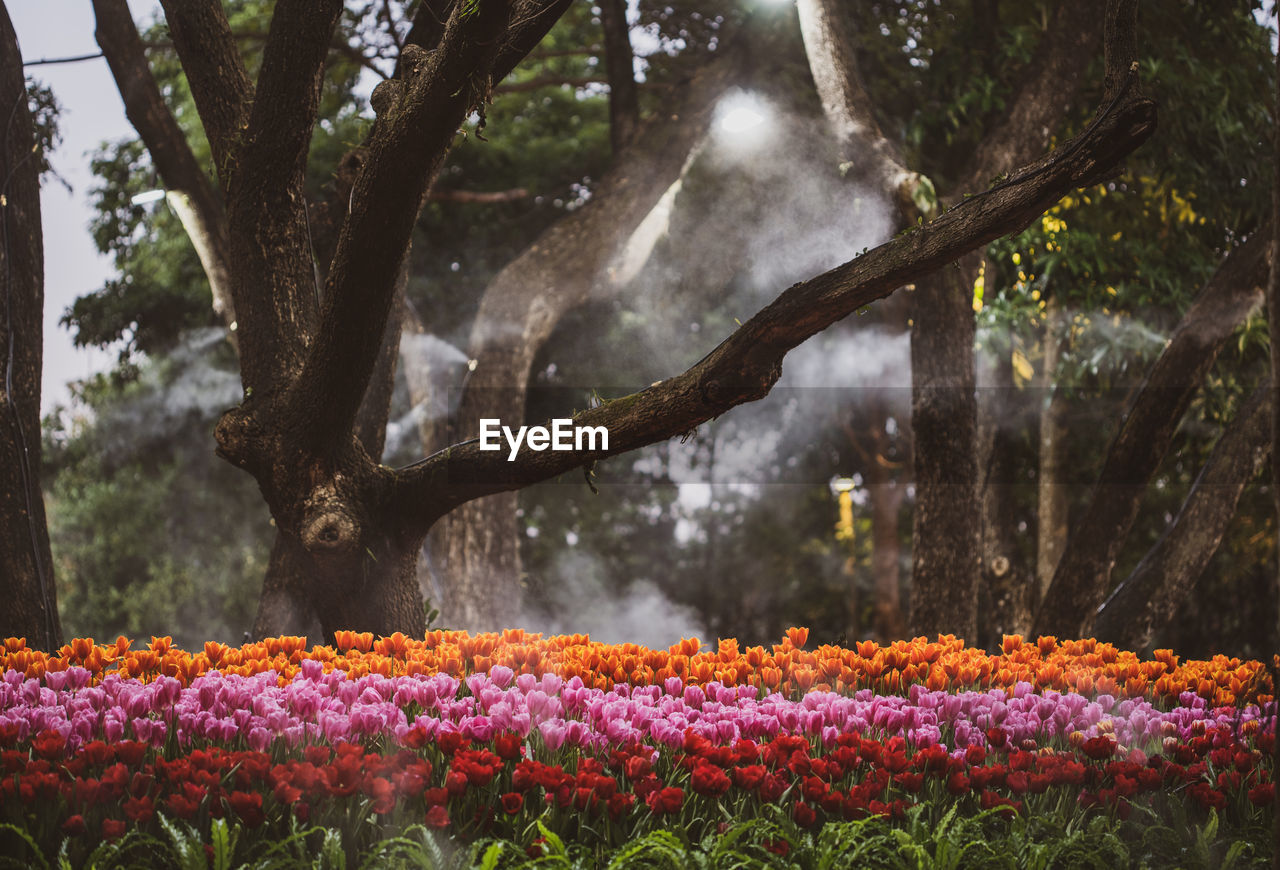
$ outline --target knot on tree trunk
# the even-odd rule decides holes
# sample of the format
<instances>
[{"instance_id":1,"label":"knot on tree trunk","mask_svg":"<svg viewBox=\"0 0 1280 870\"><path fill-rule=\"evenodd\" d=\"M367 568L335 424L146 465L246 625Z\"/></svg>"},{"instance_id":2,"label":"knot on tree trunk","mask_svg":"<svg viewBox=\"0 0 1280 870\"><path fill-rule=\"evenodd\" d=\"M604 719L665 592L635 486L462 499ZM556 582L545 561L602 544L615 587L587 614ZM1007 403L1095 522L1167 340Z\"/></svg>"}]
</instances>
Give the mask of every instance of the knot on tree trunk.
<instances>
[{"instance_id":1,"label":"knot on tree trunk","mask_svg":"<svg viewBox=\"0 0 1280 870\"><path fill-rule=\"evenodd\" d=\"M242 406L227 410L216 424L214 434L217 445L216 454L233 465L251 471L260 455L263 433L254 415Z\"/></svg>"},{"instance_id":2,"label":"knot on tree trunk","mask_svg":"<svg viewBox=\"0 0 1280 870\"><path fill-rule=\"evenodd\" d=\"M300 538L304 547L314 555L329 554L348 554L357 551L361 537L361 524L332 485L325 485L316 489L304 504L303 519L300 531Z\"/></svg>"}]
</instances>

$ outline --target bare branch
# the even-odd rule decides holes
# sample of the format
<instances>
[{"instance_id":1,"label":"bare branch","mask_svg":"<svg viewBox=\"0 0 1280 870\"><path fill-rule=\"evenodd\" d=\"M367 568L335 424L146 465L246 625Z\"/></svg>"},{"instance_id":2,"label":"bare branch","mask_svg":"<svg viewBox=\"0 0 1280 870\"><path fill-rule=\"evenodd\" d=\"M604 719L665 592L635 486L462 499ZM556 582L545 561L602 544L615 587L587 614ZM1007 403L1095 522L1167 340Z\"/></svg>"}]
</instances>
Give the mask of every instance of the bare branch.
<instances>
[{"instance_id":1,"label":"bare branch","mask_svg":"<svg viewBox=\"0 0 1280 870\"><path fill-rule=\"evenodd\" d=\"M510 463L502 451L480 451L476 442L458 444L398 473L398 507L428 523L458 504L491 493L519 488L601 459L684 433L737 405L764 397L776 381L786 352L861 307L940 268L997 237L1021 230L1069 191L1095 182L1153 133L1155 106L1150 100L1123 97L1112 102L1087 130L1058 150L983 193L967 199L935 220L824 274L791 287L686 372L636 393L574 416L575 425L608 427L610 449L591 452L523 451Z\"/></svg>"},{"instance_id":2,"label":"bare branch","mask_svg":"<svg viewBox=\"0 0 1280 870\"><path fill-rule=\"evenodd\" d=\"M197 163L179 126L165 103L145 58L144 47L125 0L92 0L97 23L95 36L103 51L125 105L126 115L144 143L197 251L211 288L214 309L225 325L230 326L236 320L230 287L229 246L221 201L208 178Z\"/></svg>"},{"instance_id":3,"label":"bare branch","mask_svg":"<svg viewBox=\"0 0 1280 870\"><path fill-rule=\"evenodd\" d=\"M1078 526L1074 529L1033 624L1033 635L1084 636L1109 588L1112 568L1136 517L1147 484L1167 452L1181 420L1218 353L1240 323L1262 303L1268 257L1269 231L1263 230L1227 256L1184 315L1167 346L1155 362L1108 449L1102 471Z\"/></svg>"},{"instance_id":4,"label":"bare branch","mask_svg":"<svg viewBox=\"0 0 1280 870\"><path fill-rule=\"evenodd\" d=\"M73 63L97 59L104 56L102 52L83 54L83 55L55 58L44 58L36 60L23 62L23 67L45 65Z\"/></svg>"},{"instance_id":5,"label":"bare branch","mask_svg":"<svg viewBox=\"0 0 1280 870\"><path fill-rule=\"evenodd\" d=\"M227 19L218 0L160 0L165 12L166 21L209 141L220 181L225 189L227 181L225 173L239 136L248 119L253 90Z\"/></svg>"},{"instance_id":6,"label":"bare branch","mask_svg":"<svg viewBox=\"0 0 1280 870\"><path fill-rule=\"evenodd\" d=\"M424 0L419 5L414 17L410 30L406 36L405 45L415 45L427 50L433 50L437 45L444 32L454 0ZM397 77L403 77L397 64Z\"/></svg>"},{"instance_id":7,"label":"bare branch","mask_svg":"<svg viewBox=\"0 0 1280 870\"><path fill-rule=\"evenodd\" d=\"M1241 493L1267 460L1272 448L1269 428L1271 382L1266 380L1239 410L1205 462L1177 516L1131 574L1115 590L1098 613L1094 628L1097 637L1125 649L1142 650L1150 646L1154 633L1167 625L1190 596L1195 584L1217 550L1235 512Z\"/></svg>"}]
</instances>

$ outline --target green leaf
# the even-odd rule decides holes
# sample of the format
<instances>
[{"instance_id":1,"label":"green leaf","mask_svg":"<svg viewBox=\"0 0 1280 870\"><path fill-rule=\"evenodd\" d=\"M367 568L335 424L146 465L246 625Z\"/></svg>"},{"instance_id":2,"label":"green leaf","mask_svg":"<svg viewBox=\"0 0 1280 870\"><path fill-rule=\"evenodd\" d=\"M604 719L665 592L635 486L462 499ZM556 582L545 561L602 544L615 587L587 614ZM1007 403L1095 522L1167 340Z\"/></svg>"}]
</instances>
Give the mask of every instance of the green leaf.
<instances>
[{"instance_id":1,"label":"green leaf","mask_svg":"<svg viewBox=\"0 0 1280 870\"><path fill-rule=\"evenodd\" d=\"M9 832L15 834L30 847L33 858L20 858L16 856L3 856L6 866L25 868L33 867L32 860L38 860L41 867L48 868L49 864L44 858L40 847L26 830L12 824L5 823L0 825L0 832Z\"/></svg>"},{"instance_id":2,"label":"green leaf","mask_svg":"<svg viewBox=\"0 0 1280 870\"><path fill-rule=\"evenodd\" d=\"M158 812L157 817L162 828L172 841L180 866L189 870L206 870L207 866L202 841L198 833L188 825L170 819Z\"/></svg>"},{"instance_id":3,"label":"green leaf","mask_svg":"<svg viewBox=\"0 0 1280 870\"><path fill-rule=\"evenodd\" d=\"M483 858L479 866L481 870L495 870L505 848L505 844L500 841L491 844L486 850Z\"/></svg>"},{"instance_id":4,"label":"green leaf","mask_svg":"<svg viewBox=\"0 0 1280 870\"><path fill-rule=\"evenodd\" d=\"M546 842L546 846L549 850L548 854L562 856L568 856L563 842L560 837L553 832L539 819L536 823L541 836Z\"/></svg>"},{"instance_id":5,"label":"green leaf","mask_svg":"<svg viewBox=\"0 0 1280 870\"><path fill-rule=\"evenodd\" d=\"M342 847L340 831L333 829L326 829L317 862L317 867L323 870L346 870L346 855Z\"/></svg>"},{"instance_id":6,"label":"green leaf","mask_svg":"<svg viewBox=\"0 0 1280 870\"><path fill-rule=\"evenodd\" d=\"M230 870L233 847L233 839L229 830L226 820L221 818L212 820L211 825L211 838L213 870Z\"/></svg>"}]
</instances>

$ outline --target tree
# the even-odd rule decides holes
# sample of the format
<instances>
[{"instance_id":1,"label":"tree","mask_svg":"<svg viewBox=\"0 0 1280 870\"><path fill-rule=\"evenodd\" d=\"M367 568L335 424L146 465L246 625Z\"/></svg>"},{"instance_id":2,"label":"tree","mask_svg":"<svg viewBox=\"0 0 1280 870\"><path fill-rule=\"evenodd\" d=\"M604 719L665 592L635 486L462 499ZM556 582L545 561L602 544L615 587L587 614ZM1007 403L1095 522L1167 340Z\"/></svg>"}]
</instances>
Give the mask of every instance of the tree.
<instances>
[{"instance_id":1,"label":"tree","mask_svg":"<svg viewBox=\"0 0 1280 870\"><path fill-rule=\"evenodd\" d=\"M361 406L385 354L405 250L424 197L459 125L550 26L565 4L541 2L459 4L448 9L443 30L429 26L432 9L400 54L400 76L374 93L379 116L351 187L350 204L317 295L303 194L305 159L318 99L321 68L341 4L325 3L322 11L291 2L277 2L256 85L250 84L219 5L203 2L165 5L169 25L211 146L223 204L245 400L218 423L219 454L255 477L280 531L276 555L305 580L326 632L345 625L381 631L422 629L422 615L413 568L423 536L436 521L474 498L510 490L682 432L770 390L787 351L855 310L1034 219L1066 192L1103 178L1154 129L1153 105L1140 95L1131 66L1136 50L1129 5L1119 3L1109 12L1108 85L1101 112L1076 139L913 231L853 261L788 289L687 372L576 415L575 424L608 427L609 448L585 453L521 452L513 462L464 441L403 470L387 469L358 435ZM114 10L99 1L100 24Z\"/></svg>"},{"instance_id":2,"label":"tree","mask_svg":"<svg viewBox=\"0 0 1280 870\"><path fill-rule=\"evenodd\" d=\"M0 102L6 119L0 141L0 352L3 356L2 408L0 427L0 564L5 565L2 585L7 603L0 621L0 634L27 636L34 645L49 649L62 642L48 535L40 486L41 454L39 419L43 323L43 256L39 195L39 159L16 36L6 9L0 7Z\"/></svg>"},{"instance_id":3,"label":"tree","mask_svg":"<svg viewBox=\"0 0 1280 870\"><path fill-rule=\"evenodd\" d=\"M1056 397L1046 412L1039 517L1044 561L1058 572L1041 605L1017 535L1021 428L998 422L1028 418L1027 392L1015 387L1014 363L1026 356L1006 339L998 342L988 403L975 409L972 318L966 304L971 286L979 308L984 274L988 300L1004 289L992 265L972 258L923 282L912 332L917 486L913 548L913 625L930 634L945 621L973 641L980 572L990 602L980 643L998 642L1000 632L1087 634L1143 495L1221 348L1257 306L1259 271L1256 240L1231 254L1178 327L1173 341L1153 369L1109 451L1098 483L1064 557L1058 559L1055 528L1066 520L1059 505L1069 469L1058 464L1060 401ZM927 206L932 190L971 172L969 187L1013 151L1038 151L1054 130L1075 121L1071 95L1082 83L1088 56L1076 43L1101 18L1084 4L1058 8L1056 19L1021 31L1036 34L1035 63L990 125L957 123L966 107L1001 100L1001 78L1011 66L992 48L955 55L927 39L936 12L910 4L898 6L897 25L905 30L884 40L883 52L900 53L904 44L919 54L912 62L949 71L959 91L941 105L951 123L944 137L909 135L907 141L928 142L909 162L900 143L881 132L894 86L864 60L877 47L870 24L886 18L872 6L864 22L837 4L808 0L799 6L815 80L834 131L855 146L851 170L869 176L894 197L906 220ZM1203 147L1194 131L1214 127L1233 137L1239 115L1215 117L1211 100L1188 98L1185 87L1172 101L1190 110L1177 116L1156 161L1144 156L1137 170L1099 187L1094 196L1127 189L1129 200L1164 215L1169 198L1180 204L1168 223L1194 228L1170 254L1167 238L1153 255L1187 264L1172 282L1155 260L1098 251L1123 235L1115 227L1100 236L1092 257L1041 238L1031 248L1036 262L1009 284L1034 301L1048 288L1043 276L1096 269L1115 285L1185 285L1206 255L1216 260L1252 230L1248 207L1229 206L1231 191L1214 198L1214 208L1235 212L1225 223L1195 215L1185 165L1211 189L1224 178L1239 188L1256 177L1236 150L1230 163L1218 164L1222 147ZM1184 540L1177 570L1161 573L1164 620L1213 554L1221 534L1207 532ZM1214 46L1208 56L1214 64L1227 43L1252 62L1233 66L1231 75L1256 76L1256 27L1248 9L1238 8L1230 20L1249 23L1235 28L1217 15L1212 26L1199 25ZM1224 440L1210 480L1252 469L1249 449L1239 437ZM973 44L992 30L998 7L984 3L973 7ZM986 458L974 438L975 410L988 420ZM1045 353L1048 382L1067 392L1053 353ZM1186 20L1173 15L1150 29L1177 31L1198 19L1193 13ZM1214 502L1214 529L1234 510L1235 498ZM1039 314L1032 305L1013 316L1019 330ZM1190 518L1192 501L1204 502L1199 485L1183 512ZM1221 72L1212 80L1217 94L1225 87ZM975 558L981 520L983 559ZM1142 587L1149 590L1154 575L1146 570ZM924 186L930 175L944 181ZM1167 554L1158 563L1173 566Z\"/></svg>"},{"instance_id":4,"label":"tree","mask_svg":"<svg viewBox=\"0 0 1280 870\"><path fill-rule=\"evenodd\" d=\"M971 293L982 263L980 255L958 259L956 267L931 274L917 285L911 323L913 398L912 425L917 493L914 511L911 623L914 631L928 635L947 630L972 639L977 635L978 582L984 562L1009 565L1007 538L987 542L995 549L986 560L980 552L983 506L978 469L978 414L973 349L975 337ZM1101 4L1076 3L1060 7L1041 38L1034 65L1010 99L1010 106L984 134L967 160L935 160L934 175L955 181L957 192L972 191L1011 166L1024 163L1047 146L1050 134L1064 124L1099 33ZM909 169L899 147L881 132L874 105L857 67L858 23L849 9L829 0L801 0L798 6L814 77L831 125L861 159L852 164L893 197L903 223L932 216L941 187L919 169ZM1010 591L994 595L1001 608L1019 607L1014 598L1025 585L1017 575L994 571L991 579ZM992 76L995 57L991 50L970 52L967 73ZM973 18L974 37L989 29L995 5L983 3ZM1007 511L990 507L992 533L1010 535ZM1010 455L1006 445L991 451L996 462ZM930 13L912 9L917 18Z\"/></svg>"}]
</instances>

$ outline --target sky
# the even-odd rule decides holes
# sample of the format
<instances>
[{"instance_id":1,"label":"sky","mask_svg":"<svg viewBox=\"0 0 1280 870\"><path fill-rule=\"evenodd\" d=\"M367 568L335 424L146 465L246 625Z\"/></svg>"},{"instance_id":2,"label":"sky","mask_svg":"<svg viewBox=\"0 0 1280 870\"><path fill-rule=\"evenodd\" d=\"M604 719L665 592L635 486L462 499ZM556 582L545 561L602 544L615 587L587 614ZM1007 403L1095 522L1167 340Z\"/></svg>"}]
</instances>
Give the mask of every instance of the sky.
<instances>
[{"instance_id":1,"label":"sky","mask_svg":"<svg viewBox=\"0 0 1280 870\"><path fill-rule=\"evenodd\" d=\"M57 324L62 312L79 296L98 288L115 272L109 258L98 254L89 233L91 176L87 157L102 141L125 137L132 131L104 59L74 63L28 66L26 73L52 88L63 109L60 121L63 142L50 160L58 173L72 185L72 193L52 179L44 183L41 202L45 258L44 365L41 408L43 413L68 400L67 381L83 379L95 370L108 366L114 358L114 353L74 348L69 330ZM94 21L91 5L83 0L7 0L6 6L13 21L24 61L92 54L99 50L93 35ZM128 0L136 22L149 18L159 6L154 0Z\"/></svg>"}]
</instances>

